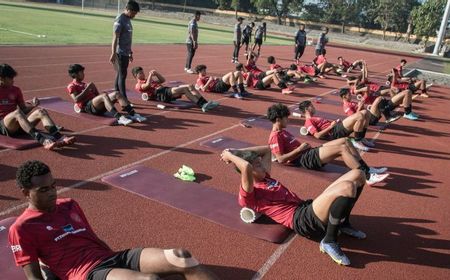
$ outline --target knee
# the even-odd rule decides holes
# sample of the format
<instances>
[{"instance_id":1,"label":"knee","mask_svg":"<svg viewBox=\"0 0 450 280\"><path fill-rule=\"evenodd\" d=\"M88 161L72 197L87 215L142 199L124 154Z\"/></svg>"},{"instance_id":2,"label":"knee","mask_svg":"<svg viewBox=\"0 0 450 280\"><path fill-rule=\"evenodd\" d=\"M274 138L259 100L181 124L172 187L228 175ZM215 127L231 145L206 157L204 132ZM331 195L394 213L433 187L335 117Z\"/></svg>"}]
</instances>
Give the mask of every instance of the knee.
<instances>
[{"instance_id":1,"label":"knee","mask_svg":"<svg viewBox=\"0 0 450 280\"><path fill-rule=\"evenodd\" d=\"M349 197L354 197L356 194L356 187L354 182L349 180L347 181L345 181L341 182L341 183L338 195L340 196Z\"/></svg>"},{"instance_id":2,"label":"knee","mask_svg":"<svg viewBox=\"0 0 450 280\"><path fill-rule=\"evenodd\" d=\"M170 264L179 269L184 270L191 269L195 268L199 266L199 263L192 255L188 250L182 248L178 248L176 249L172 249L164 250L164 254L166 259Z\"/></svg>"},{"instance_id":3,"label":"knee","mask_svg":"<svg viewBox=\"0 0 450 280\"><path fill-rule=\"evenodd\" d=\"M37 114L40 116L48 116L48 112L44 109L40 108L36 110Z\"/></svg>"}]
</instances>

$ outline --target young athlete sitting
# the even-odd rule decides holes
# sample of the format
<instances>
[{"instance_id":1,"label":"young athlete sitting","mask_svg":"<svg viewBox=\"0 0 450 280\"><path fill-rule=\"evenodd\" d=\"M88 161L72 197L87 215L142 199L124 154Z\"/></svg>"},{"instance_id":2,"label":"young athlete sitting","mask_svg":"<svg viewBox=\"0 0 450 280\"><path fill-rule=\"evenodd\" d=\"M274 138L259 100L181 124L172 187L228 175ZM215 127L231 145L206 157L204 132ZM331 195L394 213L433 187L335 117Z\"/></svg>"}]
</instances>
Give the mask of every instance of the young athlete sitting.
<instances>
[{"instance_id":1,"label":"young athlete sitting","mask_svg":"<svg viewBox=\"0 0 450 280\"><path fill-rule=\"evenodd\" d=\"M279 103L271 106L267 112L267 117L273 124L268 143L273 155L274 155L279 163L292 165L298 167L315 170L319 169L336 158L341 157L346 165L351 169L359 169L365 172L368 185L371 185L382 181L390 175L388 174L380 174L385 172L388 168L373 168L368 166L347 138L341 138L333 140L317 147L311 147L309 143L305 142L301 143L291 134L286 129L290 112L287 106Z\"/></svg>"},{"instance_id":2,"label":"young athlete sitting","mask_svg":"<svg viewBox=\"0 0 450 280\"><path fill-rule=\"evenodd\" d=\"M324 76L323 75L328 73L332 71L334 71L336 75L344 77L347 75L343 75L338 66L334 64L328 62L325 56L326 55L326 51L327 50L323 49L320 55L316 56L313 60L313 65L315 65L320 71L320 75Z\"/></svg>"},{"instance_id":3,"label":"young athlete sitting","mask_svg":"<svg viewBox=\"0 0 450 280\"><path fill-rule=\"evenodd\" d=\"M272 70L264 71L260 69L256 66L256 62L258 58L258 55L252 52L248 57L246 65L244 67L244 79L246 80L247 84L257 89L262 90L270 87L271 83L275 84L281 89L283 94L289 94L293 92L294 87L288 87L285 80L278 74L279 70Z\"/></svg>"},{"instance_id":4,"label":"young athlete sitting","mask_svg":"<svg viewBox=\"0 0 450 280\"><path fill-rule=\"evenodd\" d=\"M394 68L393 68L390 75L388 77L388 81L390 82L391 88L398 90L404 90L408 89L412 91L413 93L417 91L417 90L421 90L420 94L414 97L420 96L423 97L428 98L429 96L427 92L427 88L425 80L406 79L402 78L398 69Z\"/></svg>"},{"instance_id":5,"label":"young athlete sitting","mask_svg":"<svg viewBox=\"0 0 450 280\"><path fill-rule=\"evenodd\" d=\"M14 85L14 79L18 74L9 64L0 64L0 135L10 136L14 136L25 132L41 144L48 150L52 150L58 147L72 144L76 141L74 136L65 136L60 134L58 129L54 122L50 117L47 111L43 109L38 109L34 110L39 104L39 99L35 98L31 101L25 102L23 95L20 89ZM43 134L35 128L41 121L49 135Z\"/></svg>"},{"instance_id":6,"label":"young athlete sitting","mask_svg":"<svg viewBox=\"0 0 450 280\"><path fill-rule=\"evenodd\" d=\"M222 93L227 92L231 87L233 90L233 97L240 99L249 94L245 91L244 83L244 79L242 74L243 68L243 64L240 63L236 65L236 71L229 72L220 78L208 76L206 72L207 66L205 65L198 65L194 68L198 74L198 78L196 82L196 88L200 90L205 92Z\"/></svg>"},{"instance_id":7,"label":"young athlete sitting","mask_svg":"<svg viewBox=\"0 0 450 280\"><path fill-rule=\"evenodd\" d=\"M23 268L25 275L28 279L44 279L40 267L40 262L44 263L53 274L60 279L79 279L98 280L121 279L160 279L159 274L181 274L190 279L217 279L212 273L207 270L185 249L134 248L118 252L114 251L104 242L98 238L77 202L69 198L57 199L56 183L48 166L39 161L27 161L18 168L15 181L28 201L28 208L21 214L10 228L9 233L9 242L17 265Z\"/></svg>"},{"instance_id":8,"label":"young athlete sitting","mask_svg":"<svg viewBox=\"0 0 450 280\"><path fill-rule=\"evenodd\" d=\"M340 56L338 58L338 63L339 61L338 67L343 71L349 73L353 71L354 69L359 68L361 71L363 67L363 61L362 59L354 61L355 62L351 63L343 58L344 57Z\"/></svg>"},{"instance_id":9,"label":"young athlete sitting","mask_svg":"<svg viewBox=\"0 0 450 280\"><path fill-rule=\"evenodd\" d=\"M396 69L398 74L398 78L402 81L411 82L415 84L416 88L421 89L422 91L420 95L420 96L425 97L429 97L428 93L427 92L427 88L431 86L431 83L430 85L426 85L426 80L423 80L412 77L407 77L403 75L403 68L407 63L406 59L402 59L400 63L395 69Z\"/></svg>"},{"instance_id":10,"label":"young athlete sitting","mask_svg":"<svg viewBox=\"0 0 450 280\"><path fill-rule=\"evenodd\" d=\"M219 103L212 101L208 101L197 91L193 85L183 85L175 87L167 87L163 85L165 78L160 73L155 70L151 70L147 78L146 78L142 67L135 67L131 70L134 77L135 77L137 82L134 89L141 93L147 93L150 99L162 102L169 103L174 100L180 98L184 95L191 101L196 104L205 112L218 106Z\"/></svg>"},{"instance_id":11,"label":"young athlete sitting","mask_svg":"<svg viewBox=\"0 0 450 280\"><path fill-rule=\"evenodd\" d=\"M377 97L371 105L365 106L364 100L360 100L357 102L352 101L352 95L349 89L343 88L339 90L339 94L343 102L343 108L344 112L348 117L358 112L364 112L366 111L370 113L365 115L368 119L369 125L376 125L381 118L381 114L385 117L386 123L390 123L399 119L401 115L393 114L391 113L393 109L389 110L391 108L387 106L390 101L382 97ZM395 100L403 101L400 96L404 97L402 92Z\"/></svg>"},{"instance_id":12,"label":"young athlete sitting","mask_svg":"<svg viewBox=\"0 0 450 280\"><path fill-rule=\"evenodd\" d=\"M311 82L313 79L307 75L302 73L300 73L302 72L297 70L297 68L295 64L290 64L292 65L288 68L283 68L281 65L277 64L276 60L274 56L270 56L266 59L269 64L269 69L277 71L278 75L284 80L288 82L294 82L300 80L302 80L306 82Z\"/></svg>"},{"instance_id":13,"label":"young athlete sitting","mask_svg":"<svg viewBox=\"0 0 450 280\"><path fill-rule=\"evenodd\" d=\"M79 64L71 64L68 69L69 76L73 78L73 81L66 87L69 94L74 101L79 110L83 112L95 115L102 115L108 111L112 113L117 120L117 123L125 126L129 124L134 120L142 123L146 118L136 113L126 98L118 92L114 92L109 94L105 93L100 94L94 83L87 83L83 82L85 76L84 72L85 68ZM114 106L116 99L121 106L128 114L129 118L126 117L119 113Z\"/></svg>"},{"instance_id":14,"label":"young athlete sitting","mask_svg":"<svg viewBox=\"0 0 450 280\"><path fill-rule=\"evenodd\" d=\"M241 175L241 184L239 188L239 204L243 207L248 207L291 229L296 233L307 238L322 238L319 248L321 252L325 252L337 263L341 265L350 265L350 261L337 242L339 232L361 239L366 237L365 233L352 227L350 223L350 215L353 208L361 194L366 181L364 174L361 170L354 169L345 174L329 185L319 196L314 199L303 200L277 180L271 177L271 152L268 146L260 146L237 150L226 149L221 154L221 160L228 164L232 163Z\"/></svg>"},{"instance_id":15,"label":"young athlete sitting","mask_svg":"<svg viewBox=\"0 0 450 280\"><path fill-rule=\"evenodd\" d=\"M353 145L358 149L365 151L370 149L366 146L373 147L373 143L368 141L364 138L369 124L367 116L366 116L368 112L358 112L348 117L341 121L338 120L332 121L319 117L315 117L314 115L316 111L314 106L311 101L307 100L300 103L299 108L300 113L306 117L305 126L308 132L308 133L318 139L326 139L331 140L349 136L354 132L355 137L351 140Z\"/></svg>"}]
</instances>

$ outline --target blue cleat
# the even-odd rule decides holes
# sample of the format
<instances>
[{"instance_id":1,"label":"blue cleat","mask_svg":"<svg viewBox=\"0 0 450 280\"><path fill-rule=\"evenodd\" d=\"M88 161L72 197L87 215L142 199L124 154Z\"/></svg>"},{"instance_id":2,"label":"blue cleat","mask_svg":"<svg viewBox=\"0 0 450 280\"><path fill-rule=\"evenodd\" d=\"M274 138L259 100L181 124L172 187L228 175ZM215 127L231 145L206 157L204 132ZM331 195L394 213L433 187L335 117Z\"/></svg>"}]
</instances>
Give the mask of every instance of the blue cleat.
<instances>
[{"instance_id":1,"label":"blue cleat","mask_svg":"<svg viewBox=\"0 0 450 280\"><path fill-rule=\"evenodd\" d=\"M320 251L329 255L333 260L334 261L340 265L342 265L346 266L350 265L350 261L347 256L343 253L338 243L337 242L327 243L326 243L322 240L320 243Z\"/></svg>"}]
</instances>

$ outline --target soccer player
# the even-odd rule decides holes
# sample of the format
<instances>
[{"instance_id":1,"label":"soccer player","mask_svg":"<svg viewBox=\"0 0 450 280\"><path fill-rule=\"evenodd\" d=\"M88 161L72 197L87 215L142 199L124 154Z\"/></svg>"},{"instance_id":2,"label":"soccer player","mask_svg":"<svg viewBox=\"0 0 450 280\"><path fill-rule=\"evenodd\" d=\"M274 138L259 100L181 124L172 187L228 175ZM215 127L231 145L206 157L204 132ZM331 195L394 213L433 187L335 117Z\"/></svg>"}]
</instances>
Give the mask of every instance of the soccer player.
<instances>
[{"instance_id":1,"label":"soccer player","mask_svg":"<svg viewBox=\"0 0 450 280\"><path fill-rule=\"evenodd\" d=\"M126 91L126 83L127 71L129 63L133 61L133 53L131 48L132 42L132 36L133 28L131 22L140 10L140 6L137 2L130 0L125 7L125 11L115 19L113 29L113 37L111 51L112 52L109 60L114 66L116 71L115 88L120 94L127 98Z\"/></svg>"},{"instance_id":2,"label":"soccer player","mask_svg":"<svg viewBox=\"0 0 450 280\"><path fill-rule=\"evenodd\" d=\"M255 36L254 43L252 47L252 51L253 53L257 44L258 46L258 52L257 50L258 55L260 54L261 46L263 43L263 37L265 42L266 40L266 31L267 33L266 27L266 23L264 22L260 25L259 25L255 31Z\"/></svg>"},{"instance_id":3,"label":"soccer player","mask_svg":"<svg viewBox=\"0 0 450 280\"><path fill-rule=\"evenodd\" d=\"M14 86L14 79L18 74L9 64L0 64L0 135L10 136L11 137L23 133L27 133L34 139L44 146L45 149L50 150L67 145L73 144L76 140L74 136L68 136L62 135L54 122L51 118L46 110L42 109L36 109L39 104L39 99L35 98L31 101L25 101L22 92L19 87ZM36 126L41 122L48 134L44 134L37 130Z\"/></svg>"},{"instance_id":4,"label":"soccer player","mask_svg":"<svg viewBox=\"0 0 450 280\"><path fill-rule=\"evenodd\" d=\"M331 184L318 196L314 199L303 200L277 180L271 176L271 152L268 146L260 146L237 150L227 149L221 153L221 160L228 164L232 163L240 174L241 180L239 191L239 204L243 207L248 207L259 213L266 215L276 222L292 229L295 233L308 238L321 238L319 250L328 254L337 264L348 266L350 261L341 248L337 241L339 232L343 234L358 238L365 238L367 234L354 228L350 223L351 212L362 192L366 181L364 174L361 170L354 169L343 175Z\"/></svg>"},{"instance_id":5,"label":"soccer player","mask_svg":"<svg viewBox=\"0 0 450 280\"><path fill-rule=\"evenodd\" d=\"M247 58L248 52L248 47L251 41L252 34L255 24L254 22L250 22L252 23L246 25L244 29L242 31L242 45L246 44L245 45L245 54Z\"/></svg>"},{"instance_id":6,"label":"soccer player","mask_svg":"<svg viewBox=\"0 0 450 280\"><path fill-rule=\"evenodd\" d=\"M117 120L117 123L125 126L129 124L133 121L142 122L147 119L134 111L127 99L116 91L110 94L104 93L100 94L94 83L87 83L83 82L85 76L84 72L85 68L79 64L70 64L68 70L69 75L73 80L67 87L67 91L80 111L94 115L102 115L108 111L112 113ZM116 99L122 107L122 110L128 112L128 118L118 112L114 106Z\"/></svg>"},{"instance_id":7,"label":"soccer player","mask_svg":"<svg viewBox=\"0 0 450 280\"><path fill-rule=\"evenodd\" d=\"M188 73L190 74L194 74L195 73L191 68L193 58L198 47L198 26L197 22L199 21L201 17L201 13L200 11L196 11L194 15L194 18L189 22L188 27L188 35L186 41L187 51L188 51L184 70Z\"/></svg>"},{"instance_id":8,"label":"soccer player","mask_svg":"<svg viewBox=\"0 0 450 280\"><path fill-rule=\"evenodd\" d=\"M28 201L28 206L9 229L9 241L17 266L21 266L27 279L44 279L41 272L40 263L44 263L54 276L60 279L75 279L102 280L125 279L129 280L140 279L160 279L160 275L175 274L180 274L189 279L218 279L204 267L185 249L134 248L118 252L113 250L97 236L77 202L69 198L57 198L56 182L48 166L42 162L34 160L23 163L18 169L16 175L16 182L24 196Z\"/></svg>"},{"instance_id":9,"label":"soccer player","mask_svg":"<svg viewBox=\"0 0 450 280\"><path fill-rule=\"evenodd\" d=\"M242 17L238 17L237 20L237 22L234 27L234 35L233 39L234 49L233 54L232 63L239 63L239 51L241 47L241 40L242 34L241 25L244 19Z\"/></svg>"},{"instance_id":10,"label":"soccer player","mask_svg":"<svg viewBox=\"0 0 450 280\"><path fill-rule=\"evenodd\" d=\"M327 50L323 49L321 54L313 59L313 65L314 65L320 70L320 74L319 75L323 76L323 75L332 71L333 71L339 76L346 77L346 75L344 75L339 71L339 67L336 65L328 62L325 56L326 56L326 51Z\"/></svg>"},{"instance_id":11,"label":"soccer player","mask_svg":"<svg viewBox=\"0 0 450 280\"><path fill-rule=\"evenodd\" d=\"M338 120L332 121L319 117L314 116L316 112L315 108L311 101L307 100L300 103L299 108L300 113L306 117L305 126L309 134L318 139L324 139L331 140L349 136L354 132L355 137L351 140L353 145L358 149L364 151L368 151L370 147L374 147L373 143L365 139L365 136L369 123L366 116L361 112L356 113L348 117L341 121Z\"/></svg>"},{"instance_id":12,"label":"soccer player","mask_svg":"<svg viewBox=\"0 0 450 280\"><path fill-rule=\"evenodd\" d=\"M352 63L346 60L341 56L338 57L338 63L339 61L338 67L344 72L351 73L354 69L359 68L361 71L363 67L363 60L357 60Z\"/></svg>"},{"instance_id":13,"label":"soccer player","mask_svg":"<svg viewBox=\"0 0 450 280\"><path fill-rule=\"evenodd\" d=\"M427 98L429 97L427 90L426 81L424 80L420 80L412 79L407 77L403 77L401 74L402 68L398 69L399 68L393 68L391 73L388 77L388 81L389 81L392 89L401 90L409 89L413 92L415 92L419 90L422 92L413 98L419 96Z\"/></svg>"},{"instance_id":14,"label":"soccer player","mask_svg":"<svg viewBox=\"0 0 450 280\"><path fill-rule=\"evenodd\" d=\"M229 72L220 78L208 76L206 71L207 69L207 65L197 65L195 69L198 74L198 78L196 82L196 88L204 92L223 93L227 92L231 87L233 90L233 97L240 99L249 94L245 89L244 84L244 79L242 74L243 68L243 64L240 63L236 65L236 71Z\"/></svg>"},{"instance_id":15,"label":"soccer player","mask_svg":"<svg viewBox=\"0 0 450 280\"><path fill-rule=\"evenodd\" d=\"M368 185L371 185L383 181L390 174L383 174L388 168L373 168L368 166L347 138L341 138L330 141L318 147L313 147L307 142L300 143L296 138L285 129L288 123L288 118L290 114L289 109L284 105L279 103L271 106L267 112L267 117L273 124L271 133L269 137L268 143L272 153L276 158L279 163L315 170L319 169L336 158L341 157L348 168L353 169L360 169L365 173Z\"/></svg>"},{"instance_id":16,"label":"soccer player","mask_svg":"<svg viewBox=\"0 0 450 280\"><path fill-rule=\"evenodd\" d=\"M307 43L307 39L305 29L305 25L303 24L299 24L299 28L296 32L294 38L295 49L294 52L294 60L297 65L299 61L299 60L302 56L304 52Z\"/></svg>"},{"instance_id":17,"label":"soccer player","mask_svg":"<svg viewBox=\"0 0 450 280\"><path fill-rule=\"evenodd\" d=\"M150 100L156 100L162 102L169 103L174 100L180 98L184 95L191 101L201 108L203 112L210 110L218 106L220 103L213 101L208 101L197 91L193 85L183 85L175 87L168 87L163 85L165 78L160 73L155 70L151 70L147 78L146 78L142 67L137 66L132 69L132 73L137 82L135 86L136 91L148 94Z\"/></svg>"}]
</instances>

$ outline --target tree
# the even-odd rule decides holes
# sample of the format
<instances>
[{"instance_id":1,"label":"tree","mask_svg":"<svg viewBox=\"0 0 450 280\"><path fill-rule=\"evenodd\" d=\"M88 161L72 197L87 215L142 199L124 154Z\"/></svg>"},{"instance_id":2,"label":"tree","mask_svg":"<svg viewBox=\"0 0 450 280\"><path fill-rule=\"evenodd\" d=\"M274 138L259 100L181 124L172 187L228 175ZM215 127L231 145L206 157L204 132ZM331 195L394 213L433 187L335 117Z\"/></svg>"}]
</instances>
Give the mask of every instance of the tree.
<instances>
[{"instance_id":1,"label":"tree","mask_svg":"<svg viewBox=\"0 0 450 280\"><path fill-rule=\"evenodd\" d=\"M324 11L324 19L326 22L333 23L341 24L341 32L344 33L345 31L345 25L351 23L356 23L358 18L359 9L358 4L361 1L355 0L321 0L320 3Z\"/></svg>"},{"instance_id":2,"label":"tree","mask_svg":"<svg viewBox=\"0 0 450 280\"><path fill-rule=\"evenodd\" d=\"M438 29L440 25L446 4L446 0L428 0L421 5L422 6L415 7L412 13L412 19L414 26L414 32L416 35L425 37L425 47L427 43L430 36L435 36Z\"/></svg>"},{"instance_id":3,"label":"tree","mask_svg":"<svg viewBox=\"0 0 450 280\"><path fill-rule=\"evenodd\" d=\"M275 15L277 18L277 23L281 25L283 16L285 18L291 13L299 12L301 9L303 4L303 0L251 0L251 2L255 7L259 13L270 15Z\"/></svg>"},{"instance_id":4,"label":"tree","mask_svg":"<svg viewBox=\"0 0 450 280\"><path fill-rule=\"evenodd\" d=\"M231 4L231 0L214 0L215 3L218 4L218 9L222 9L225 10L230 9Z\"/></svg>"}]
</instances>

